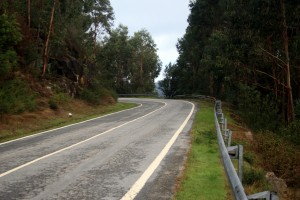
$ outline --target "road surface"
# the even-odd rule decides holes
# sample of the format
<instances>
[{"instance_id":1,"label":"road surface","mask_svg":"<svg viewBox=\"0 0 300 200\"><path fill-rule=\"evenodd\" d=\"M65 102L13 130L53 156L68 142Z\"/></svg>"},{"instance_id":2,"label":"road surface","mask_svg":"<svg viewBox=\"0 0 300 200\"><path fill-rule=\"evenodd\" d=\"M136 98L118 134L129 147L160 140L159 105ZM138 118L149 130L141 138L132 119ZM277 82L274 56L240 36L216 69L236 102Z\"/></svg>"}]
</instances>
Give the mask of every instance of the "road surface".
<instances>
[{"instance_id":1,"label":"road surface","mask_svg":"<svg viewBox=\"0 0 300 200\"><path fill-rule=\"evenodd\" d=\"M185 101L138 99L119 99L122 101L139 103L138 107L69 126L45 132L10 142L0 144L0 200L15 199L101 199L105 200L116 199L172 199L177 178L182 168L189 145L190 140L188 132L191 126L194 110L194 104Z\"/></svg>"}]
</instances>

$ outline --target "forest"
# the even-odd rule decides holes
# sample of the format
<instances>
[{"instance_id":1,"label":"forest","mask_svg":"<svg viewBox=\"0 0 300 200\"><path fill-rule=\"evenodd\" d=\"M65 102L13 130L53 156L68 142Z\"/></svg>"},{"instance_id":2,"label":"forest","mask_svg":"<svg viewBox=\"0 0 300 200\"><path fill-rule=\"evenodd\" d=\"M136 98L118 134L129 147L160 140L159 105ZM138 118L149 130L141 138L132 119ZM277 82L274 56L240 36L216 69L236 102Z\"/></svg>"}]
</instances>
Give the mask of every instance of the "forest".
<instances>
[{"instance_id":1,"label":"forest","mask_svg":"<svg viewBox=\"0 0 300 200\"><path fill-rule=\"evenodd\" d=\"M300 3L296 0L250 0L246 1L230 0L192 0L189 5L190 9L190 14L188 18L188 26L183 37L178 40L177 47L180 56L177 61L166 66L164 79L158 83L168 99L181 95L199 94L213 96L230 104L233 109L237 111L243 122L252 130L261 134L255 146L261 145L258 150L262 155L264 169L273 172L280 177L285 179L290 187L299 187L300 179L300 76Z\"/></svg>"},{"instance_id":2,"label":"forest","mask_svg":"<svg viewBox=\"0 0 300 200\"><path fill-rule=\"evenodd\" d=\"M161 62L157 54L157 48L149 32L143 28L129 37L127 26L123 25L113 28L114 18L114 12L109 0L51 0L25 1L1 0L0 6L0 114L17 114L27 111L34 111L39 103L40 98L49 98L54 95L62 97L67 94L73 98L78 98L93 104L99 104L106 97L117 98L117 93L154 93L154 79L158 76L161 69ZM56 108L58 102L49 101L50 107Z\"/></svg>"}]
</instances>

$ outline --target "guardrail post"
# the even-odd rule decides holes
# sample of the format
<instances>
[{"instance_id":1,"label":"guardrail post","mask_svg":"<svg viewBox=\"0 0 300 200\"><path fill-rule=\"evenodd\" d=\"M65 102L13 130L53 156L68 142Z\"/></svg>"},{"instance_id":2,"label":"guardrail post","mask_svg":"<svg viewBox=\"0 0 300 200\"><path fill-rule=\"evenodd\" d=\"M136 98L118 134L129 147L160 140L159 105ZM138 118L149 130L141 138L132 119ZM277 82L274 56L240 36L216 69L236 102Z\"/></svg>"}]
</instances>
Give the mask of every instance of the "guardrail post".
<instances>
[{"instance_id":1,"label":"guardrail post","mask_svg":"<svg viewBox=\"0 0 300 200\"><path fill-rule=\"evenodd\" d=\"M224 115L225 114L221 113L220 122L219 122L221 126L222 130L223 129L224 119Z\"/></svg>"},{"instance_id":2,"label":"guardrail post","mask_svg":"<svg viewBox=\"0 0 300 200\"><path fill-rule=\"evenodd\" d=\"M229 147L231 146L232 135L232 131L230 129L228 133L227 147Z\"/></svg>"},{"instance_id":3,"label":"guardrail post","mask_svg":"<svg viewBox=\"0 0 300 200\"><path fill-rule=\"evenodd\" d=\"M242 184L243 172L243 145L238 145L238 175L241 182Z\"/></svg>"},{"instance_id":4,"label":"guardrail post","mask_svg":"<svg viewBox=\"0 0 300 200\"><path fill-rule=\"evenodd\" d=\"M224 122L223 126L225 127L223 127L224 135L227 129L227 118L224 118Z\"/></svg>"}]
</instances>

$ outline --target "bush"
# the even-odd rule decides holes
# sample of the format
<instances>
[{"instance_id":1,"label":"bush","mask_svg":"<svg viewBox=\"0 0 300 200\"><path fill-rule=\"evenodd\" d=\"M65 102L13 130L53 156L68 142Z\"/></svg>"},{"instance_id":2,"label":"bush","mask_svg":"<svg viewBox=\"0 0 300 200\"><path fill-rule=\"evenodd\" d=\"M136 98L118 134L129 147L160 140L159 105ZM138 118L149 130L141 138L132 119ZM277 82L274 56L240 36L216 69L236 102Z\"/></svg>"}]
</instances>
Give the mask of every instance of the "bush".
<instances>
[{"instance_id":1,"label":"bush","mask_svg":"<svg viewBox=\"0 0 300 200\"><path fill-rule=\"evenodd\" d=\"M58 110L58 106L56 102L52 99L51 98L48 102L50 109L54 110Z\"/></svg>"},{"instance_id":2,"label":"bush","mask_svg":"<svg viewBox=\"0 0 300 200\"><path fill-rule=\"evenodd\" d=\"M255 163L255 159L256 159L254 154L247 152L245 152L244 155L244 157L243 157L245 161L249 163L251 165L253 165Z\"/></svg>"},{"instance_id":3,"label":"bush","mask_svg":"<svg viewBox=\"0 0 300 200\"><path fill-rule=\"evenodd\" d=\"M87 88L83 89L80 93L80 98L88 102L88 103L95 104L99 104L100 102L100 93L95 90L96 89L90 88Z\"/></svg>"},{"instance_id":4,"label":"bush","mask_svg":"<svg viewBox=\"0 0 300 200\"><path fill-rule=\"evenodd\" d=\"M252 88L248 87L243 87L241 90L241 94L239 98L239 106L238 104L239 113L250 127L253 131L264 130L269 130L274 131L278 129L282 125L282 121L279 110L277 104L272 97L268 96L262 96L259 92Z\"/></svg>"},{"instance_id":5,"label":"bush","mask_svg":"<svg viewBox=\"0 0 300 200\"><path fill-rule=\"evenodd\" d=\"M19 26L14 17L9 16L4 13L4 14L0 15L0 71L2 78L6 76L12 68L16 66L17 64L17 55L14 49L14 47L21 39L21 34L19 28Z\"/></svg>"},{"instance_id":6,"label":"bush","mask_svg":"<svg viewBox=\"0 0 300 200\"><path fill-rule=\"evenodd\" d=\"M262 182L265 178L264 179L264 174L265 174L263 170L258 168L258 169L251 167L249 168L245 168L243 172L243 184L248 185L252 185L256 182Z\"/></svg>"},{"instance_id":7,"label":"bush","mask_svg":"<svg viewBox=\"0 0 300 200\"><path fill-rule=\"evenodd\" d=\"M300 168L296 166L300 166L300 150L294 145L283 138L270 131L265 131L255 134L255 141L256 141L253 145L255 151L259 153L261 164L265 170L273 172L278 176L286 180L289 185L300 184Z\"/></svg>"},{"instance_id":8,"label":"bush","mask_svg":"<svg viewBox=\"0 0 300 200\"><path fill-rule=\"evenodd\" d=\"M94 105L100 104L102 99L109 98L113 98L116 102L117 98L117 94L114 92L104 88L100 86L101 87L95 88L97 87L84 88L80 93L80 98L92 104L96 104Z\"/></svg>"},{"instance_id":9,"label":"bush","mask_svg":"<svg viewBox=\"0 0 300 200\"><path fill-rule=\"evenodd\" d=\"M300 146L300 120L295 120L287 126L283 128L282 128L276 133L279 135L284 138L288 140L292 143Z\"/></svg>"},{"instance_id":10,"label":"bush","mask_svg":"<svg viewBox=\"0 0 300 200\"><path fill-rule=\"evenodd\" d=\"M11 80L3 82L0 88L0 113L2 114L7 113L16 114L24 112L26 110L32 111L36 108L36 103L34 95L32 95L30 90L26 83L26 82L23 81L19 79L13 79L15 80Z\"/></svg>"}]
</instances>

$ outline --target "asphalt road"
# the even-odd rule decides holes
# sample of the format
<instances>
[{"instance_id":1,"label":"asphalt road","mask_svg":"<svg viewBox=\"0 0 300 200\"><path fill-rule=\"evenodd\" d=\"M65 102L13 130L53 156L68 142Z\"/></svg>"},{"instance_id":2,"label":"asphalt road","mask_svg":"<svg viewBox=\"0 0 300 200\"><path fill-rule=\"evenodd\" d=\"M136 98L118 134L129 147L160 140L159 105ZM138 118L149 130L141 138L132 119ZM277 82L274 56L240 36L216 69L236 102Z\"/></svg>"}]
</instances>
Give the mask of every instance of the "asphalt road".
<instances>
[{"instance_id":1,"label":"asphalt road","mask_svg":"<svg viewBox=\"0 0 300 200\"><path fill-rule=\"evenodd\" d=\"M152 199L171 199L176 185L176 179L180 174L189 145L190 139L188 132L191 126L195 106L189 102L170 100L130 99L120 99L120 101L135 102L140 105L136 108L116 113L81 123L50 131L14 141L0 144L0 200L15 199L101 199L105 200L116 199Z\"/></svg>"}]
</instances>

